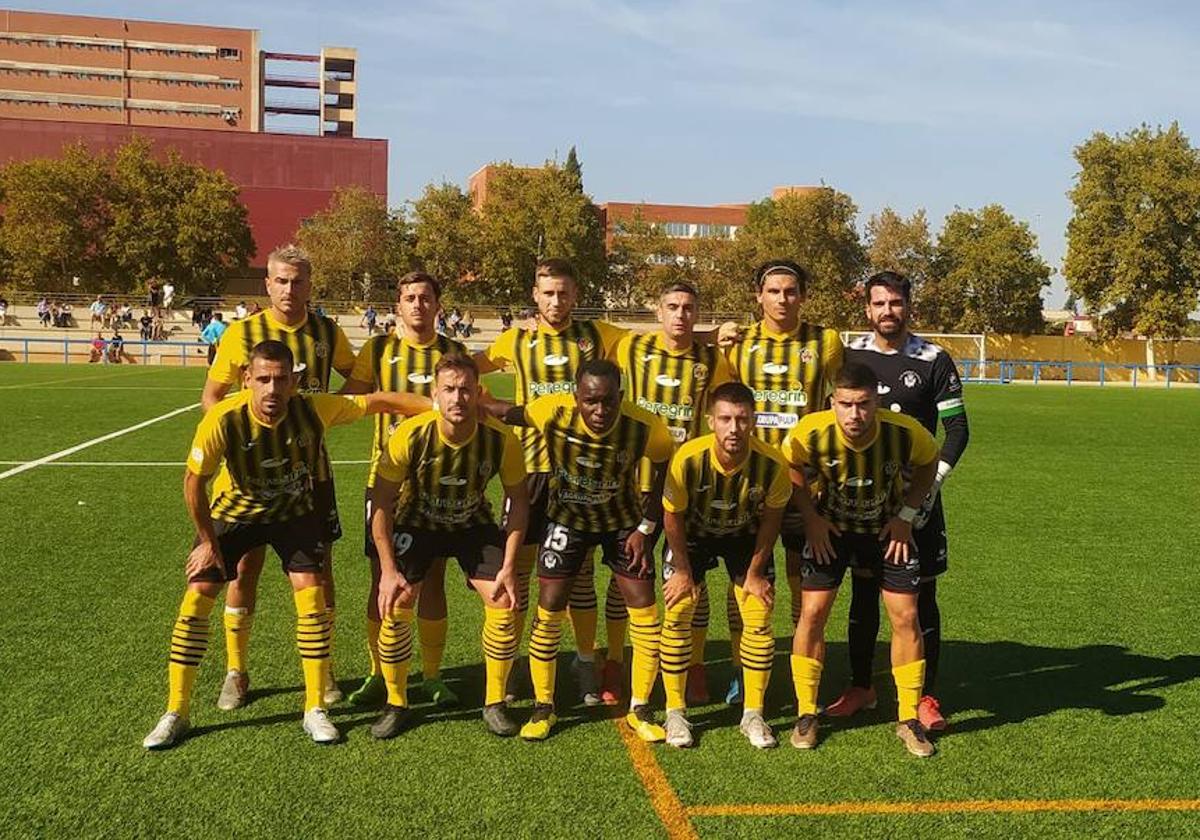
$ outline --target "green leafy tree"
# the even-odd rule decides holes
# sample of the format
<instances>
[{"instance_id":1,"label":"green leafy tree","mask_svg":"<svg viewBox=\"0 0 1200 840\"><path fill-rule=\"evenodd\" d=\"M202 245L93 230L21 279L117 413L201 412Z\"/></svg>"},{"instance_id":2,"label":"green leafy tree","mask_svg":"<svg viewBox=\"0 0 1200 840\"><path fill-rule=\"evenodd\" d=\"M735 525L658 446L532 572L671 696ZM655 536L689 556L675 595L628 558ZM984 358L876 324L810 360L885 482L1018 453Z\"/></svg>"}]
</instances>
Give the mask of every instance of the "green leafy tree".
<instances>
[{"instance_id":1,"label":"green leafy tree","mask_svg":"<svg viewBox=\"0 0 1200 840\"><path fill-rule=\"evenodd\" d=\"M412 203L412 225L415 255L423 269L457 291L458 286L469 283L479 273L479 217L474 211L470 196L455 184L426 185L421 197Z\"/></svg>"},{"instance_id":2,"label":"green leafy tree","mask_svg":"<svg viewBox=\"0 0 1200 840\"><path fill-rule=\"evenodd\" d=\"M870 273L888 270L898 272L908 278L913 285L916 318L920 324L921 310L921 300L934 257L934 247L925 210L919 209L906 219L888 206L876 214L871 216L866 223L866 247Z\"/></svg>"},{"instance_id":3,"label":"green leafy tree","mask_svg":"<svg viewBox=\"0 0 1200 840\"><path fill-rule=\"evenodd\" d=\"M687 259L679 254L674 241L658 226L647 222L639 208L635 208L632 218L620 220L610 248L607 288L609 302L613 307L631 309L654 304L661 289L670 282L693 281Z\"/></svg>"},{"instance_id":4,"label":"green leafy tree","mask_svg":"<svg viewBox=\"0 0 1200 840\"><path fill-rule=\"evenodd\" d=\"M1126 330L1152 337L1174 338L1184 334L1200 293L1200 157L1175 122L1165 130L1142 126L1122 136L1097 133L1076 148L1074 154L1080 168L1070 195L1075 211L1068 225L1068 251L1063 267L1069 290L1081 299L1089 312L1099 316L1100 333L1111 336Z\"/></svg>"},{"instance_id":5,"label":"green leafy tree","mask_svg":"<svg viewBox=\"0 0 1200 840\"><path fill-rule=\"evenodd\" d=\"M179 266L179 280L186 291L212 293L220 290L231 271L245 267L255 248L244 205L240 202L237 188L223 172L195 167L191 187L182 197L176 209L175 249Z\"/></svg>"},{"instance_id":6,"label":"green leafy tree","mask_svg":"<svg viewBox=\"0 0 1200 840\"><path fill-rule=\"evenodd\" d=\"M921 303L924 323L938 331L961 332L1041 333L1044 329L1041 292L1048 283L1052 271L1037 252L1037 240L1027 224L1017 220L1000 205L993 204L976 211L957 209L948 215L938 239L930 277L926 283Z\"/></svg>"},{"instance_id":7,"label":"green leafy tree","mask_svg":"<svg viewBox=\"0 0 1200 840\"><path fill-rule=\"evenodd\" d=\"M390 211L383 198L364 188L355 186L339 189L332 198L328 207L310 218L301 228L297 236L300 245L308 251L312 260L314 288L320 297L348 300L377 300L390 298L392 281L415 265L409 225L403 213Z\"/></svg>"}]
</instances>

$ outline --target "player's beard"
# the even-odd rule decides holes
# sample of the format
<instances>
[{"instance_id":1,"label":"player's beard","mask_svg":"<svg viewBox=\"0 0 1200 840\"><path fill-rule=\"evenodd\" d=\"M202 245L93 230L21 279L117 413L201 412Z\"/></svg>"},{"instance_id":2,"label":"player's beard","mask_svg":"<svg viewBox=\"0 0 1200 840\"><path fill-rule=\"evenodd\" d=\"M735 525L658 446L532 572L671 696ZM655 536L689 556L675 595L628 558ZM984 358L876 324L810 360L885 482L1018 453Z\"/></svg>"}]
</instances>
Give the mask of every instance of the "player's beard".
<instances>
[{"instance_id":1,"label":"player's beard","mask_svg":"<svg viewBox=\"0 0 1200 840\"><path fill-rule=\"evenodd\" d=\"M880 335L889 338L902 334L907 329L907 323L906 319L880 318L872 324L874 331Z\"/></svg>"}]
</instances>

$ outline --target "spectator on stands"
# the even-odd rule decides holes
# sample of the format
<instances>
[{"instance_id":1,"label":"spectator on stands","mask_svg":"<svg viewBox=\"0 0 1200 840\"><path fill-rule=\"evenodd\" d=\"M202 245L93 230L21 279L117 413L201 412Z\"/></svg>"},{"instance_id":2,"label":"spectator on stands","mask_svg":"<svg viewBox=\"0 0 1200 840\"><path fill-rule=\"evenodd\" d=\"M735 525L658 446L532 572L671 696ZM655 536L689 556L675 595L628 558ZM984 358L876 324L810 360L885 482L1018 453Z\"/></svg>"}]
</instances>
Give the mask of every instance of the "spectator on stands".
<instances>
[{"instance_id":1,"label":"spectator on stands","mask_svg":"<svg viewBox=\"0 0 1200 840\"><path fill-rule=\"evenodd\" d=\"M60 307L58 315L56 318L56 324L61 327L68 328L72 326L73 316L73 308L69 302L63 302Z\"/></svg>"},{"instance_id":2,"label":"spectator on stands","mask_svg":"<svg viewBox=\"0 0 1200 840\"><path fill-rule=\"evenodd\" d=\"M106 344L101 332L97 331L95 338L91 342L91 350L89 363L105 362L105 350Z\"/></svg>"},{"instance_id":3,"label":"spectator on stands","mask_svg":"<svg viewBox=\"0 0 1200 840\"><path fill-rule=\"evenodd\" d=\"M369 304L360 323L360 326L366 326L368 333L368 337L373 336L376 328L377 313L373 306Z\"/></svg>"},{"instance_id":4,"label":"spectator on stands","mask_svg":"<svg viewBox=\"0 0 1200 840\"><path fill-rule=\"evenodd\" d=\"M8 321L8 307L9 305L7 299L0 295L0 326L6 326Z\"/></svg>"},{"instance_id":5,"label":"spectator on stands","mask_svg":"<svg viewBox=\"0 0 1200 840\"><path fill-rule=\"evenodd\" d=\"M147 299L148 305L152 312L157 314L162 305L162 293L157 281L151 280L148 284L148 292Z\"/></svg>"},{"instance_id":6,"label":"spectator on stands","mask_svg":"<svg viewBox=\"0 0 1200 840\"><path fill-rule=\"evenodd\" d=\"M200 339L208 344L208 364L211 366L216 354L219 341L228 327L224 322L222 313L216 313L213 318L201 333Z\"/></svg>"},{"instance_id":7,"label":"spectator on stands","mask_svg":"<svg viewBox=\"0 0 1200 840\"><path fill-rule=\"evenodd\" d=\"M153 316L151 340L158 341L164 341L167 337L165 323L160 310L153 310L155 314Z\"/></svg>"},{"instance_id":8,"label":"spectator on stands","mask_svg":"<svg viewBox=\"0 0 1200 840\"><path fill-rule=\"evenodd\" d=\"M37 313L39 322L43 328L51 326L52 322L51 306L49 300L44 296L39 299L37 306Z\"/></svg>"},{"instance_id":9,"label":"spectator on stands","mask_svg":"<svg viewBox=\"0 0 1200 840\"><path fill-rule=\"evenodd\" d=\"M163 306L168 312L172 309L175 292L175 287L169 280L162 286L162 298Z\"/></svg>"},{"instance_id":10,"label":"spectator on stands","mask_svg":"<svg viewBox=\"0 0 1200 840\"><path fill-rule=\"evenodd\" d=\"M120 312L119 317L121 326L132 326L134 319L133 307L128 301L120 307Z\"/></svg>"},{"instance_id":11,"label":"spectator on stands","mask_svg":"<svg viewBox=\"0 0 1200 840\"><path fill-rule=\"evenodd\" d=\"M513 312L507 307L500 312L500 319L502 323L502 328L505 330L509 329L512 325L513 319Z\"/></svg>"},{"instance_id":12,"label":"spectator on stands","mask_svg":"<svg viewBox=\"0 0 1200 840\"><path fill-rule=\"evenodd\" d=\"M141 340L146 341L151 340L153 325L153 319L148 310L143 310L143 316L139 319L140 329L140 334Z\"/></svg>"},{"instance_id":13,"label":"spectator on stands","mask_svg":"<svg viewBox=\"0 0 1200 840\"><path fill-rule=\"evenodd\" d=\"M204 321L204 306L198 301L194 300L192 304L192 309L191 324L201 330L205 324Z\"/></svg>"},{"instance_id":14,"label":"spectator on stands","mask_svg":"<svg viewBox=\"0 0 1200 840\"><path fill-rule=\"evenodd\" d=\"M383 320L383 332L388 335L393 334L395 330L397 321L396 314L393 312L389 312Z\"/></svg>"},{"instance_id":15,"label":"spectator on stands","mask_svg":"<svg viewBox=\"0 0 1200 840\"><path fill-rule=\"evenodd\" d=\"M214 309L210 306L206 306L201 313L200 328L202 329L208 325L213 319Z\"/></svg>"},{"instance_id":16,"label":"spectator on stands","mask_svg":"<svg viewBox=\"0 0 1200 840\"><path fill-rule=\"evenodd\" d=\"M94 301L90 304L89 308L91 315L89 323L89 328L98 325L103 326L107 307L101 295L97 295Z\"/></svg>"},{"instance_id":17,"label":"spectator on stands","mask_svg":"<svg viewBox=\"0 0 1200 840\"><path fill-rule=\"evenodd\" d=\"M107 350L109 363L120 364L122 360L124 341L118 330L114 329L113 337L109 341Z\"/></svg>"},{"instance_id":18,"label":"spectator on stands","mask_svg":"<svg viewBox=\"0 0 1200 840\"><path fill-rule=\"evenodd\" d=\"M459 335L459 328L462 318L460 310L456 307L454 307L451 312L448 319L448 324L451 337Z\"/></svg>"},{"instance_id":19,"label":"spectator on stands","mask_svg":"<svg viewBox=\"0 0 1200 840\"><path fill-rule=\"evenodd\" d=\"M468 338L473 334L474 320L472 312L468 309L463 315L460 324L460 333L463 338Z\"/></svg>"},{"instance_id":20,"label":"spectator on stands","mask_svg":"<svg viewBox=\"0 0 1200 840\"><path fill-rule=\"evenodd\" d=\"M252 305L251 309L250 309L248 314L252 316L259 313L262 311L262 307L259 301L255 300Z\"/></svg>"},{"instance_id":21,"label":"spectator on stands","mask_svg":"<svg viewBox=\"0 0 1200 840\"><path fill-rule=\"evenodd\" d=\"M439 334L444 336L447 335L447 319L444 309L439 308L436 320L436 330Z\"/></svg>"},{"instance_id":22,"label":"spectator on stands","mask_svg":"<svg viewBox=\"0 0 1200 840\"><path fill-rule=\"evenodd\" d=\"M248 315L248 310L245 301L240 301L235 308L235 320L244 320Z\"/></svg>"}]
</instances>

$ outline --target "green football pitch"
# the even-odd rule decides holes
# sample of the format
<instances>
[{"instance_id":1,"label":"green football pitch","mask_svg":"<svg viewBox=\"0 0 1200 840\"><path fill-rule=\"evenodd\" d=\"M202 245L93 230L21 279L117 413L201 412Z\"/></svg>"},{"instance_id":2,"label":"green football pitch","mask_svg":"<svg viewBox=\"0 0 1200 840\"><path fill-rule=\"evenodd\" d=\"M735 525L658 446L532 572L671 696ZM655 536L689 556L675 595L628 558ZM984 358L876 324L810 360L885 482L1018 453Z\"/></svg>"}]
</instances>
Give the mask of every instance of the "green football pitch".
<instances>
[{"instance_id":1,"label":"green football pitch","mask_svg":"<svg viewBox=\"0 0 1200 840\"><path fill-rule=\"evenodd\" d=\"M224 665L219 622L197 682L190 737L174 750L150 755L140 746L165 704L167 642L183 586L183 561L192 537L181 496L182 462L200 411L192 409L140 426L198 401L203 370L0 365L0 741L4 746L1 836L106 836L515 837L1200 836L1200 625L1196 616L1200 445L1200 392L989 385L968 389L972 443L946 490L952 569L940 584L945 633L940 694L951 724L932 760L908 757L891 730L895 706L883 639L877 659L881 706L846 725L829 727L817 751L753 751L736 730L737 712L718 703L693 712L699 744L687 752L627 743L609 711L567 708L551 740L537 744L493 738L478 719L482 685L479 605L450 567L451 632L444 668L465 706L446 712L426 705L416 684L417 724L395 741L375 742L366 730L375 715L343 705L331 711L346 740L334 747L315 747L300 729L301 684L289 588L274 564L264 575L251 651L252 701L232 714L214 708ZM330 435L345 536L336 548L338 619L333 666L345 689L357 684L366 666L363 607L368 583L360 514L370 431L365 422ZM782 736L795 711L788 670L787 596L781 592L775 622L778 651L767 711ZM722 573L715 573L709 672L714 698L722 694L729 670ZM832 622L822 699L832 699L846 679L845 592ZM559 698L572 697L569 673L562 666Z\"/></svg>"}]
</instances>

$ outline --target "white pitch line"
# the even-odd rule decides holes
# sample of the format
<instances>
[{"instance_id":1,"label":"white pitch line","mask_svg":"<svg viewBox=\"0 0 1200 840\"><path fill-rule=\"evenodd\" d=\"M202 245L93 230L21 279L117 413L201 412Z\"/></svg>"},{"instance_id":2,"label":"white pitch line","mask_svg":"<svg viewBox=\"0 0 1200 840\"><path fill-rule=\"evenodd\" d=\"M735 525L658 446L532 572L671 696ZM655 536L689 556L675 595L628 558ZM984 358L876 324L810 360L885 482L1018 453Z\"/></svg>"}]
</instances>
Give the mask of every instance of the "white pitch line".
<instances>
[{"instance_id":1,"label":"white pitch line","mask_svg":"<svg viewBox=\"0 0 1200 840\"><path fill-rule=\"evenodd\" d=\"M178 461L146 461L134 462L112 461L59 461L43 463L44 466L60 467L164 467L168 466L181 467L185 466L186 462ZM0 466L12 466L37 465L33 461L0 460ZM369 464L370 460L338 460L330 463L334 465L356 465Z\"/></svg>"},{"instance_id":2,"label":"white pitch line","mask_svg":"<svg viewBox=\"0 0 1200 840\"><path fill-rule=\"evenodd\" d=\"M52 463L77 452L124 435L141 429L199 407L201 403L197 402L174 410L156 417L84 442L68 448L20 465L0 473L0 480L19 474L45 464Z\"/></svg>"}]
</instances>

